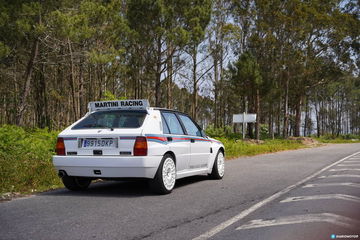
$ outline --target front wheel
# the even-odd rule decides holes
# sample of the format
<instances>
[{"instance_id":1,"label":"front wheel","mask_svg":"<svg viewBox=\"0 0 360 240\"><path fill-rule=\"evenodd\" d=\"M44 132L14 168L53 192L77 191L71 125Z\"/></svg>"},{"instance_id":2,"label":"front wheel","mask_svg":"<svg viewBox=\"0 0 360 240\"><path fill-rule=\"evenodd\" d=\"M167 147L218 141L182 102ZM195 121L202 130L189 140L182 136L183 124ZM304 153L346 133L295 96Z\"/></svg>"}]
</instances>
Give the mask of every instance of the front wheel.
<instances>
[{"instance_id":1,"label":"front wheel","mask_svg":"<svg viewBox=\"0 0 360 240\"><path fill-rule=\"evenodd\" d=\"M150 185L154 192L161 194L166 194L171 193L171 192L175 185L176 179L176 167L174 158L170 154L166 154L163 158L157 172L155 176L155 178L150 181Z\"/></svg>"},{"instance_id":2,"label":"front wheel","mask_svg":"<svg viewBox=\"0 0 360 240\"><path fill-rule=\"evenodd\" d=\"M216 157L210 177L213 179L222 179L224 175L225 171L225 161L224 154L223 152L219 150Z\"/></svg>"},{"instance_id":3,"label":"front wheel","mask_svg":"<svg viewBox=\"0 0 360 240\"><path fill-rule=\"evenodd\" d=\"M70 190L75 191L83 190L87 189L91 182L91 179L83 177L64 176L62 177L62 181L66 188Z\"/></svg>"}]
</instances>

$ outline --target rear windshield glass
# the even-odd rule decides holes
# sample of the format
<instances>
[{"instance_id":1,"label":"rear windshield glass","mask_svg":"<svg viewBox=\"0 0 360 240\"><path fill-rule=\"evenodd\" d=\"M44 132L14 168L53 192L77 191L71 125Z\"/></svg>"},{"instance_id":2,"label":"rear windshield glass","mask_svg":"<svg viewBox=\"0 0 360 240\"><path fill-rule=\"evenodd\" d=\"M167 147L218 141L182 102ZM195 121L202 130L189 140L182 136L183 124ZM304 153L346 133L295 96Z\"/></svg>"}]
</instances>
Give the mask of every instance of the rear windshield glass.
<instances>
[{"instance_id":1,"label":"rear windshield glass","mask_svg":"<svg viewBox=\"0 0 360 240\"><path fill-rule=\"evenodd\" d=\"M142 126L144 119L146 115L146 111L133 111L115 110L113 111L102 111L94 112L74 126L72 129L89 129L110 128L138 128Z\"/></svg>"}]
</instances>

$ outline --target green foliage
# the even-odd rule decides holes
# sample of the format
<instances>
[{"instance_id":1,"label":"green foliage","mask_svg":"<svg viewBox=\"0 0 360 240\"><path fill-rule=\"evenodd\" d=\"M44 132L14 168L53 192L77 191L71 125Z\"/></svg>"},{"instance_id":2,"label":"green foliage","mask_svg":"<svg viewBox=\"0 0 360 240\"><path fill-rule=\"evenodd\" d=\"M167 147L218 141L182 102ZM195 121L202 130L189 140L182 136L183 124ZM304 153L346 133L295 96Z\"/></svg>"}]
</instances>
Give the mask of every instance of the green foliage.
<instances>
[{"instance_id":1,"label":"green foliage","mask_svg":"<svg viewBox=\"0 0 360 240\"><path fill-rule=\"evenodd\" d=\"M234 139L238 138L241 136L238 134L234 133L231 127L232 126L228 126L217 128L213 126L215 125L209 125L206 129L205 131L208 136L216 138L220 137L224 137Z\"/></svg>"},{"instance_id":2,"label":"green foliage","mask_svg":"<svg viewBox=\"0 0 360 240\"><path fill-rule=\"evenodd\" d=\"M235 64L236 70L236 75L234 75L234 85L239 84L239 81L243 83L239 85L248 85L252 86L257 87L262 83L262 77L261 77L259 65L253 55L248 52L246 52L240 56L238 60Z\"/></svg>"},{"instance_id":3,"label":"green foliage","mask_svg":"<svg viewBox=\"0 0 360 240\"><path fill-rule=\"evenodd\" d=\"M325 134L319 138L315 138L320 142L325 143L353 143L360 142L360 135L350 134L346 134L337 136L335 135L329 134Z\"/></svg>"},{"instance_id":4,"label":"green foliage","mask_svg":"<svg viewBox=\"0 0 360 240\"><path fill-rule=\"evenodd\" d=\"M251 156L265 153L269 153L287 150L303 148L306 146L300 142L302 141L292 140L281 140L283 139L266 140L262 143L256 143L239 140L222 137L216 138L223 143L225 147L226 157L228 159L234 158L242 156Z\"/></svg>"},{"instance_id":5,"label":"green foliage","mask_svg":"<svg viewBox=\"0 0 360 240\"><path fill-rule=\"evenodd\" d=\"M205 131L208 136L215 138L221 137L225 137L231 139L240 139L242 138L242 134L240 133L234 133L234 132L231 126L227 126L216 128L212 123L210 126L209 124L205 130ZM269 133L268 126L265 124L261 124L260 129L261 140L262 139L266 139L269 137Z\"/></svg>"},{"instance_id":6,"label":"green foliage","mask_svg":"<svg viewBox=\"0 0 360 240\"><path fill-rule=\"evenodd\" d=\"M10 48L4 44L4 43L0 41L0 59L4 57L7 57L8 56L10 52Z\"/></svg>"},{"instance_id":7,"label":"green foliage","mask_svg":"<svg viewBox=\"0 0 360 240\"><path fill-rule=\"evenodd\" d=\"M261 124L260 127L260 139L264 139L269 138L269 132L268 125L266 124Z\"/></svg>"},{"instance_id":8,"label":"green foliage","mask_svg":"<svg viewBox=\"0 0 360 240\"><path fill-rule=\"evenodd\" d=\"M24 118L24 126L48 126L60 128L69 124L86 111L86 102L101 99L116 99L118 95L130 98L146 98L160 107L168 107L190 112L202 123L224 126L234 113L246 111L259 113L260 118L256 125L256 137L264 138L267 134L267 127L259 128L259 122L276 126L278 135L282 133L286 137L285 123L290 119L290 126L298 134L303 119L297 117L305 110L314 112L316 106L319 121L318 136L326 133L339 134L347 131L341 123L348 121L350 130L354 133L359 133L360 123L358 115L360 103L360 88L358 72L360 22L358 17L359 5L357 1L325 1L321 0L305 1L292 0L286 1L245 0L241 1L185 0L178 1L162 0L82 0L78 1L60 0L50 0L44 1L26 0L10 1L0 1L0 97L0 123L13 124ZM229 136L224 129L213 129L216 136ZM312 124L305 124L307 133L313 133ZM103 92L110 89L114 96ZM27 98L23 106L22 96Z\"/></svg>"},{"instance_id":9,"label":"green foliage","mask_svg":"<svg viewBox=\"0 0 360 240\"><path fill-rule=\"evenodd\" d=\"M3 125L0 129L0 193L9 192L23 192L43 190L59 186L60 181L56 173L53 168L51 157L54 153L56 139L58 132L53 131L49 131L46 129L25 129L20 127L8 125Z\"/></svg>"},{"instance_id":10,"label":"green foliage","mask_svg":"<svg viewBox=\"0 0 360 240\"><path fill-rule=\"evenodd\" d=\"M216 128L212 125L209 125L205 131L208 136L215 138L223 143L225 147L226 155L227 159L235 158L242 156L251 156L259 154L275 152L286 150L297 149L307 147L298 140L271 139L266 139L268 136L268 130L266 125L261 125L261 134L265 140L263 141L241 140L241 134L234 133L230 126L226 126L225 128Z\"/></svg>"},{"instance_id":11,"label":"green foliage","mask_svg":"<svg viewBox=\"0 0 360 240\"><path fill-rule=\"evenodd\" d=\"M126 97L118 97L111 92L110 91L106 91L105 90L104 95L101 99L101 101L105 101L120 100L126 100Z\"/></svg>"}]
</instances>

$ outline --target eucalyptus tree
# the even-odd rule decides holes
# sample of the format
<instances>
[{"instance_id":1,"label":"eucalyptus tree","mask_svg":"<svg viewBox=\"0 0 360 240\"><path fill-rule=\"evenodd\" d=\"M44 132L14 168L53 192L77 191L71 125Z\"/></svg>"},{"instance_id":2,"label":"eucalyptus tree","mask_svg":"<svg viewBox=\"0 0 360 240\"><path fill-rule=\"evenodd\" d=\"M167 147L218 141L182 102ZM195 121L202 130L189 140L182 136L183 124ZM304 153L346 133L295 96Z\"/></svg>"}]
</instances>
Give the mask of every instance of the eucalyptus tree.
<instances>
[{"instance_id":1,"label":"eucalyptus tree","mask_svg":"<svg viewBox=\"0 0 360 240\"><path fill-rule=\"evenodd\" d=\"M185 30L188 31L189 39L186 45L186 51L191 58L192 62L192 66L191 73L192 77L191 81L192 87L192 109L191 113L192 117L196 120L197 116L198 104L198 100L199 82L202 78L198 76L198 67L199 61L202 61L203 59L199 60L199 46L203 41L205 37L205 31L210 21L211 15L212 0L201 0L199 1L185 0L181 2L187 6L184 12L185 20Z\"/></svg>"},{"instance_id":2,"label":"eucalyptus tree","mask_svg":"<svg viewBox=\"0 0 360 240\"><path fill-rule=\"evenodd\" d=\"M244 96L248 96L250 100L250 111L257 113L257 120L255 124L255 135L256 139L260 139L260 125L261 113L260 115L261 98L260 93L263 82L261 74L259 65L253 55L249 52L246 52L240 55L236 63L232 67L233 71L232 72L231 80L236 92Z\"/></svg>"},{"instance_id":3,"label":"eucalyptus tree","mask_svg":"<svg viewBox=\"0 0 360 240\"><path fill-rule=\"evenodd\" d=\"M225 103L224 90L224 71L230 55L232 55L230 46L232 42L237 40L236 35L238 28L234 24L230 22L231 16L231 2L227 0L216 0L213 4L211 20L207 29L208 47L208 51L212 58L213 72L213 79L214 109L214 123L215 127L224 126L225 121L224 116L224 107Z\"/></svg>"},{"instance_id":4,"label":"eucalyptus tree","mask_svg":"<svg viewBox=\"0 0 360 240\"><path fill-rule=\"evenodd\" d=\"M134 70L137 69L134 78L138 78L153 90L154 95L149 95L153 97L155 106L160 106L165 105L161 98L161 84L165 79L164 77L167 73L167 101L166 105L171 106L171 95L173 71L173 57L176 51L179 51L187 42L188 33L185 28L185 11L192 6L185 1L163 0L153 1L151 0L132 0L128 2L127 17L130 27L134 32L134 42L131 59L136 65ZM137 86L140 88L143 83L141 83ZM155 81L152 83L151 79Z\"/></svg>"}]
</instances>

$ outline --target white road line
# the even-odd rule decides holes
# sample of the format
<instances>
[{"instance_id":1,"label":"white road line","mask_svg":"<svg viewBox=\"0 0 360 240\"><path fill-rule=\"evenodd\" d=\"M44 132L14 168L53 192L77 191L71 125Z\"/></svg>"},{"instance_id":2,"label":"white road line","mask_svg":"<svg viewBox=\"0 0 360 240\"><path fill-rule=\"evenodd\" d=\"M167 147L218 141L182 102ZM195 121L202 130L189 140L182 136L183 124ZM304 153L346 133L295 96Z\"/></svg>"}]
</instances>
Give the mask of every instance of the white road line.
<instances>
[{"instance_id":1,"label":"white road line","mask_svg":"<svg viewBox=\"0 0 360 240\"><path fill-rule=\"evenodd\" d=\"M360 221L355 220L347 217L330 213L322 213L320 214L314 214L298 215L282 217L276 219L268 220L259 219L253 220L237 228L236 230L250 229L257 228L285 225L304 223L324 222L332 224L350 229L352 229L360 223Z\"/></svg>"},{"instance_id":2,"label":"white road line","mask_svg":"<svg viewBox=\"0 0 360 240\"><path fill-rule=\"evenodd\" d=\"M354 169L350 168L342 168L340 169L332 169L328 170L331 172L344 171L360 171L360 168L352 168Z\"/></svg>"},{"instance_id":3,"label":"white road line","mask_svg":"<svg viewBox=\"0 0 360 240\"><path fill-rule=\"evenodd\" d=\"M347 182L345 183L322 183L312 184L308 184L302 187L304 188L321 187L326 187L341 186L345 186L356 187L360 188L360 184L356 183Z\"/></svg>"},{"instance_id":4,"label":"white road line","mask_svg":"<svg viewBox=\"0 0 360 240\"><path fill-rule=\"evenodd\" d=\"M313 178L343 161L355 155L360 153L360 152L356 152L356 153L350 155L337 161L334 163L327 166L315 173L298 182L293 185L289 186L286 188L261 201L257 203L249 208L243 211L231 218L221 223L208 231L193 239L194 240L200 240L207 239L213 236L231 225L247 216L265 205L278 198L297 187L303 184Z\"/></svg>"},{"instance_id":5,"label":"white road line","mask_svg":"<svg viewBox=\"0 0 360 240\"><path fill-rule=\"evenodd\" d=\"M325 194L323 195L304 196L289 197L279 202L282 202L280 203L295 202L301 201L318 200L334 200L332 199L339 200L343 200L350 201L358 203L360 203L360 198L355 196L342 194Z\"/></svg>"},{"instance_id":6,"label":"white road line","mask_svg":"<svg viewBox=\"0 0 360 240\"><path fill-rule=\"evenodd\" d=\"M354 178L358 177L356 178L360 177L360 175L350 174L340 174L342 175L338 174L340 175L335 175L321 176L317 177L320 178L331 178L346 177L356 177Z\"/></svg>"},{"instance_id":7,"label":"white road line","mask_svg":"<svg viewBox=\"0 0 360 240\"><path fill-rule=\"evenodd\" d=\"M360 165L360 161L345 161L340 164L338 165Z\"/></svg>"},{"instance_id":8,"label":"white road line","mask_svg":"<svg viewBox=\"0 0 360 240\"><path fill-rule=\"evenodd\" d=\"M337 166L342 167L360 167L360 164L340 164Z\"/></svg>"}]
</instances>

